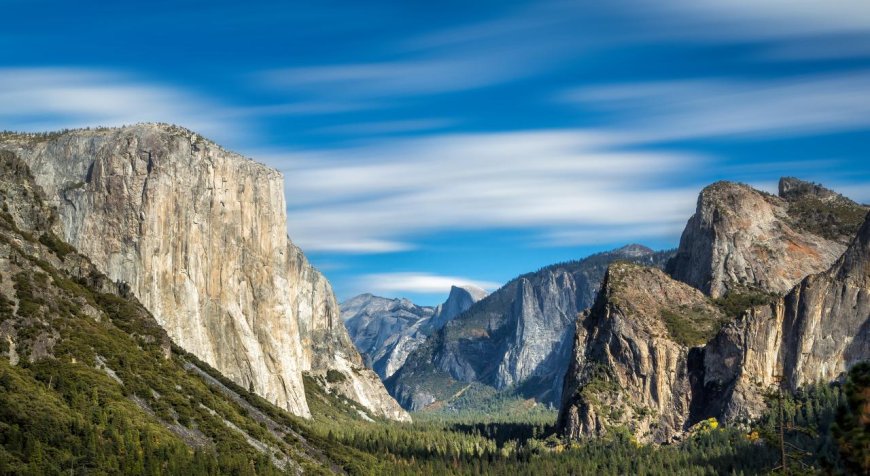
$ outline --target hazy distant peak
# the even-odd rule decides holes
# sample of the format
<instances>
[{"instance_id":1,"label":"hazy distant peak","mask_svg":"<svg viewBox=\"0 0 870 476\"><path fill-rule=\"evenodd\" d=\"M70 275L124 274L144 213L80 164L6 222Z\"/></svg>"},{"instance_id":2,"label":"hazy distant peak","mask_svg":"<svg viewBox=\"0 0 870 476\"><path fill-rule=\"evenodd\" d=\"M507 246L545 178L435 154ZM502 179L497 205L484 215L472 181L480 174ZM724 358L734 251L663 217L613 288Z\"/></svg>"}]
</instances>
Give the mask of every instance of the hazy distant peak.
<instances>
[{"instance_id":1,"label":"hazy distant peak","mask_svg":"<svg viewBox=\"0 0 870 476\"><path fill-rule=\"evenodd\" d=\"M632 243L619 248L613 251L614 253L627 256L636 257L654 253L655 251L643 245Z\"/></svg>"},{"instance_id":2,"label":"hazy distant peak","mask_svg":"<svg viewBox=\"0 0 870 476\"><path fill-rule=\"evenodd\" d=\"M474 302L481 300L489 294L486 290L471 284L466 284L464 285L455 285L451 286L450 296L454 295L454 293L458 293L465 292L470 295L470 296ZM448 296L448 301L450 298Z\"/></svg>"}]
</instances>

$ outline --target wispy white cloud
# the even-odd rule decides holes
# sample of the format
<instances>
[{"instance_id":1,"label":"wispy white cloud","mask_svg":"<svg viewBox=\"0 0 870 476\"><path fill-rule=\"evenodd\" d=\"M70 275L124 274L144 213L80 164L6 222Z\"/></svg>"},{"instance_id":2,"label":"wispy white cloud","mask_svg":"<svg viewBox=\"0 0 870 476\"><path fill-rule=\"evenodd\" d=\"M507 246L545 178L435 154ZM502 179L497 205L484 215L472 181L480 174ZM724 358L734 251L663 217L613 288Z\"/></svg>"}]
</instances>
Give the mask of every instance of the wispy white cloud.
<instances>
[{"instance_id":1,"label":"wispy white cloud","mask_svg":"<svg viewBox=\"0 0 870 476\"><path fill-rule=\"evenodd\" d=\"M399 272L397 273L384 273L363 275L357 281L358 287L374 292L390 294L397 293L446 294L452 286L463 286L472 285L490 291L497 289L502 284L495 282L474 280L462 277L438 275L421 272Z\"/></svg>"},{"instance_id":2,"label":"wispy white cloud","mask_svg":"<svg viewBox=\"0 0 870 476\"><path fill-rule=\"evenodd\" d=\"M307 152L250 154L285 171L290 235L306 250L376 253L412 250L415 236L438 230L520 228L539 230L543 244L584 244L675 235L691 212L699 185L672 179L704 166L707 159L686 154L626 148L687 139L784 136L870 127L870 71L836 75L795 77L756 81L722 78L616 84L577 88L566 96L570 101L607 110L616 119L597 130L548 130L436 135ZM408 98L474 90L544 74L560 64L582 58L581 52L657 42L765 42L770 58L825 57L851 50L850 56L864 56L863 35L868 31L867 2L790 0L753 1L691 0L618 3L592 8L572 2L543 2L477 22L404 39L383 55L352 62L279 68L255 74L260 84L268 84L281 98L274 104L232 108L181 89L110 72L72 69L0 69L0 123L9 128L48 129L85 125L159 121L180 123L221 140L245 130L253 119L268 116L334 115L387 107ZM379 121L313 127L320 131L352 135L437 131L450 125L441 119L393 118ZM846 48L818 39L850 34L857 40ZM811 54L799 45L815 45Z\"/></svg>"},{"instance_id":3,"label":"wispy white cloud","mask_svg":"<svg viewBox=\"0 0 870 476\"><path fill-rule=\"evenodd\" d=\"M834 60L866 58L870 58L870 34L864 35L847 35L832 34L822 37L813 37L796 39L791 41L777 42L762 48L756 57L762 61L801 61Z\"/></svg>"},{"instance_id":4,"label":"wispy white cloud","mask_svg":"<svg viewBox=\"0 0 870 476\"><path fill-rule=\"evenodd\" d=\"M366 253L397 252L414 248L413 236L434 230L528 227L539 227L548 233L567 232L579 226L619 227L631 224L654 226L683 216L695 190L673 190L654 186L655 179L676 171L699 158L683 155L619 151L620 137L597 131L550 130L476 134L445 134L298 154L278 154L270 162L286 172L290 235L307 250ZM0 117L5 127L40 130L101 124L113 125L146 121L177 122L223 141L245 128L247 120L263 112L224 106L177 88L157 85L112 72L60 68L6 69L0 74ZM357 125L368 131L442 127L449 124L434 119L427 122L366 123Z\"/></svg>"},{"instance_id":5,"label":"wispy white cloud","mask_svg":"<svg viewBox=\"0 0 870 476\"><path fill-rule=\"evenodd\" d=\"M541 2L530 6L510 9L478 21L423 33L406 38L394 39L369 61L304 65L266 70L254 75L254 83L293 96L328 98L334 100L359 101L364 100L373 108L382 108L384 99L424 96L475 90L544 74L559 66L561 61L578 53L581 44L576 36L563 34L576 26L572 20L580 15L576 8L557 2ZM390 60L381 59L385 53Z\"/></svg>"},{"instance_id":6,"label":"wispy white cloud","mask_svg":"<svg viewBox=\"0 0 870 476\"><path fill-rule=\"evenodd\" d=\"M342 102L369 109L381 109L389 105L386 100L474 90L546 74L563 65L582 61L584 54L661 43L706 44L755 43L757 59L779 61L869 56L870 50L870 3L853 0L769 0L762 2L750 0L618 0L592 6L563 0L549 0L524 5L495 7L491 16L405 38L392 39L363 61L292 66L262 71L254 75L255 84L318 104L324 102L331 104L330 110L340 111ZM318 107L309 109L290 105L290 111L321 113Z\"/></svg>"},{"instance_id":7,"label":"wispy white cloud","mask_svg":"<svg viewBox=\"0 0 870 476\"><path fill-rule=\"evenodd\" d=\"M858 130L870 127L870 70L835 74L794 77L783 79L744 81L725 78L627 83L584 87L568 92L564 97L567 101L616 113L615 123L610 126L622 132L625 141L637 143L730 136L757 137L784 137L816 133Z\"/></svg>"},{"instance_id":8,"label":"wispy white cloud","mask_svg":"<svg viewBox=\"0 0 870 476\"><path fill-rule=\"evenodd\" d=\"M672 187L665 184L668 179L703 164L705 158L684 154L619 151L619 137L592 131L553 130L476 134L450 134L305 154L256 154L285 172L289 232L304 249L356 252L390 251L407 247L406 241L419 234L439 230L503 228L534 228L547 230L543 238L583 227L594 229L603 234L631 226L659 234L666 226L689 216L698 186ZM575 242L600 242L600 237L579 236Z\"/></svg>"},{"instance_id":9,"label":"wispy white cloud","mask_svg":"<svg viewBox=\"0 0 870 476\"><path fill-rule=\"evenodd\" d=\"M441 118L429 118L427 119L416 119L389 121L367 122L356 122L323 127L317 130L317 132L333 134L360 135L367 135L401 133L429 131L441 129L454 125L457 121Z\"/></svg>"},{"instance_id":10,"label":"wispy white cloud","mask_svg":"<svg viewBox=\"0 0 870 476\"><path fill-rule=\"evenodd\" d=\"M261 74L261 81L268 86L298 93L325 93L346 98L377 98L463 91L499 83L524 74L522 64L500 61L498 57L487 60L470 57L451 57L374 63L338 64L289 68L267 71Z\"/></svg>"},{"instance_id":11,"label":"wispy white cloud","mask_svg":"<svg viewBox=\"0 0 870 476\"><path fill-rule=\"evenodd\" d=\"M372 104L361 102L324 100L316 101L307 100L302 101L235 108L234 114L240 116L262 117L267 116L306 116L339 114L358 111L373 108ZM385 104L380 104L381 108Z\"/></svg>"},{"instance_id":12,"label":"wispy white cloud","mask_svg":"<svg viewBox=\"0 0 870 476\"><path fill-rule=\"evenodd\" d=\"M402 41L398 46L398 51L427 52L433 51L444 52L479 52L485 49L496 54L509 54L511 50L525 52L523 45L528 46L531 41L552 45L566 40L558 38L564 29L578 26L578 22L583 23L596 13L589 8L578 8L577 3L558 1L537 1L522 5L502 5L491 10L498 13L474 22L451 26L435 31L425 32ZM578 47L576 35L571 43Z\"/></svg>"},{"instance_id":13,"label":"wispy white cloud","mask_svg":"<svg viewBox=\"0 0 870 476\"><path fill-rule=\"evenodd\" d=\"M471 23L422 34L404 41L400 47L415 51L438 51L444 53L465 54L469 51L490 50L494 55L507 54L518 46L528 48L532 42L541 46L536 51L559 50L575 57L583 52L642 44L675 41L710 44L727 43L769 42L765 49L771 59L813 59L867 56L870 45L870 3L858 0L768 0L761 2L753 0L618 0L592 5L560 0L549 0L500 10L500 14Z\"/></svg>"},{"instance_id":14,"label":"wispy white cloud","mask_svg":"<svg viewBox=\"0 0 870 476\"><path fill-rule=\"evenodd\" d=\"M339 236L332 236L320 233L324 229L315 223L306 223L301 226L296 226L291 222L288 228L293 237L295 242L301 243L305 251L329 251L338 253L361 254L371 254L390 253L413 250L417 247L410 242L394 241L369 237L364 233L356 233L341 226L337 225L330 230L326 230L327 233L334 230L339 230L345 233ZM308 230L313 236L302 235L303 230Z\"/></svg>"},{"instance_id":15,"label":"wispy white cloud","mask_svg":"<svg viewBox=\"0 0 870 476\"><path fill-rule=\"evenodd\" d=\"M866 48L870 42L870 9L867 2L852 0L768 0L761 2L750 0L615 0L589 9L573 2L573 14L562 12L562 16L570 16L580 31L594 31L596 39L590 45L597 48L610 48L630 45L680 42L684 44L708 45L715 44L753 44L765 52L757 57L770 60L842 58L848 49L850 56L865 56ZM608 25L604 31L598 30L597 25ZM554 2L565 6L566 2Z\"/></svg>"},{"instance_id":16,"label":"wispy white cloud","mask_svg":"<svg viewBox=\"0 0 870 476\"><path fill-rule=\"evenodd\" d=\"M579 244L594 245L605 245L603 244L642 242L646 239L669 237L679 237L686 224L689 214L682 217L666 220L647 222L629 223L618 225L600 227L579 225L575 227L557 230L542 234L537 245L546 247L557 245L570 246Z\"/></svg>"},{"instance_id":17,"label":"wispy white cloud","mask_svg":"<svg viewBox=\"0 0 870 476\"><path fill-rule=\"evenodd\" d=\"M48 130L99 125L117 125L141 122L169 122L181 124L210 136L224 140L244 134L244 127L227 120L233 115L231 111L195 94L181 89L138 80L117 72L69 68L0 68L0 122L5 128L25 130Z\"/></svg>"},{"instance_id":18,"label":"wispy white cloud","mask_svg":"<svg viewBox=\"0 0 870 476\"><path fill-rule=\"evenodd\" d=\"M848 0L830 0L822 2L814 0L768 0L761 2L750 0L671 0L645 2L647 6L659 10L660 14L655 17L661 24L662 34L690 36L695 38L728 39L762 39L812 36L870 31L870 4L864 1Z\"/></svg>"}]
</instances>

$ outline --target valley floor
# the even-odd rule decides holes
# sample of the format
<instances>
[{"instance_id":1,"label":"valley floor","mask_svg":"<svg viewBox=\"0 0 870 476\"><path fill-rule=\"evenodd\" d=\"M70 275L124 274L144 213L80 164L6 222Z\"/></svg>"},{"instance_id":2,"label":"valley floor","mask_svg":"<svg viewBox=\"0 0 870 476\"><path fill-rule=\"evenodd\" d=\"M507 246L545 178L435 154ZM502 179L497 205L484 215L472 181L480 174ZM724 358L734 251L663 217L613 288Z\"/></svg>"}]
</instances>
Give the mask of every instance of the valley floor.
<instances>
[{"instance_id":1,"label":"valley floor","mask_svg":"<svg viewBox=\"0 0 870 476\"><path fill-rule=\"evenodd\" d=\"M713 419L698 424L683 441L664 446L640 445L626 432L615 431L612 438L567 442L554 435L555 413L551 411L509 412L502 416L469 411L454 413L416 413L412 424L358 422L347 418L346 403L318 391L310 392L309 397L315 417L308 429L328 454L350 474L563 475L572 474L655 475L782 474L782 446L785 447L788 474L860 474L870 458L867 429L860 424L860 405L855 407L857 395L867 395L870 364L855 367L845 391L838 385L815 385L781 401L775 394L770 397L770 411L760 421L748 426L724 428ZM853 414L849 406L859 409ZM781 426L784 439L779 438ZM313 390L318 385L306 385Z\"/></svg>"},{"instance_id":2,"label":"valley floor","mask_svg":"<svg viewBox=\"0 0 870 476\"><path fill-rule=\"evenodd\" d=\"M695 475L780 473L779 425L783 422L790 474L845 473L850 467L856 475L866 461L867 434L849 408L866 403L870 365L857 366L844 390L839 386L817 385L783 401L773 398L769 415L748 428L721 428L714 422L703 422L683 442L657 447L637 444L626 432L615 431L612 438L569 443L554 435L555 412L539 409L521 413L515 407L501 415L469 411L454 413L416 413L414 423L372 422L362 420L354 403L330 393L316 377L305 377L314 419L300 420L236 386L194 358L182 353L178 358L188 362L188 368L214 396L198 398L233 402L240 414L258 423L245 430L259 440L290 443L299 462L279 469L275 460L231 443L218 443L216 459L207 451L185 451L184 446L164 446L160 440L167 435L157 422L136 421L143 417L119 412L124 405L120 399L106 413L97 410L103 390L88 391L63 377L69 366L53 370L43 366L13 367L0 359L0 411L4 423L0 432L0 474L178 474L278 474L283 473L375 475L453 474L458 475L674 474Z\"/></svg>"}]
</instances>

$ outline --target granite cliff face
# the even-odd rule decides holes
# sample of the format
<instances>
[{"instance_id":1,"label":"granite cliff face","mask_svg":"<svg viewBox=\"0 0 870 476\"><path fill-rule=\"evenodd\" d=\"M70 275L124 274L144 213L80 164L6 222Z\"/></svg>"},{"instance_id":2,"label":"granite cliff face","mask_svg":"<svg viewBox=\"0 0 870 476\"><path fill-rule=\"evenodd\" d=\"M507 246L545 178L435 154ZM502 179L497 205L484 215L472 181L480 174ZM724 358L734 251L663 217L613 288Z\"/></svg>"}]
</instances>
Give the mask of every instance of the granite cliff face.
<instances>
[{"instance_id":1,"label":"granite cliff face","mask_svg":"<svg viewBox=\"0 0 870 476\"><path fill-rule=\"evenodd\" d=\"M158 126L138 126L130 128L72 132L41 141L6 141L2 147L17 149L60 214L58 234L88 257L113 280L125 282L178 344L240 384L298 415L308 416L301 376L302 357L297 324L287 290L290 282L281 174L219 148L189 132Z\"/></svg>"},{"instance_id":2,"label":"granite cliff face","mask_svg":"<svg viewBox=\"0 0 870 476\"><path fill-rule=\"evenodd\" d=\"M577 313L591 305L610 262L619 259L662 265L670 253L657 253L635 244L615 251L591 256L583 260L555 265L516 278L452 320L408 356L404 366L386 382L391 393L406 408L421 409L436 402L449 400L472 383L479 383L499 390L514 389L521 395L550 403L558 403L570 355Z\"/></svg>"},{"instance_id":3,"label":"granite cliff face","mask_svg":"<svg viewBox=\"0 0 870 476\"><path fill-rule=\"evenodd\" d=\"M472 286L452 286L447 300L435 308L416 305L406 299L388 299L367 294L355 297L342 304L342 316L357 347L382 379L386 379L393 375L404 363L408 355L423 343L433 333L437 331L453 318L468 309L476 302L486 296L486 291Z\"/></svg>"},{"instance_id":4,"label":"granite cliff face","mask_svg":"<svg viewBox=\"0 0 870 476\"><path fill-rule=\"evenodd\" d=\"M823 187L794 179L780 181L780 198L768 196L740 184L718 183L706 188L699 199L699 209L686 226L677 255L667 265L674 276L711 295L704 295L658 271L622 264L612 264L595 306L578 320L577 335L564 389L558 427L569 437L598 436L617 426L626 428L642 441L665 442L677 437L695 423L713 416L721 421L746 421L757 417L766 409L762 393L781 384L790 391L817 381L835 381L855 363L870 358L870 227L866 209ZM802 273L786 293L775 294ZM747 304L760 296L770 304ZM836 260L827 261L835 250L843 250ZM809 274L823 265L827 269Z\"/></svg>"},{"instance_id":5,"label":"granite cliff face","mask_svg":"<svg viewBox=\"0 0 870 476\"><path fill-rule=\"evenodd\" d=\"M442 328L448 322L457 316L469 309L472 305L486 297L488 293L484 290L475 286L469 285L463 286L451 286L450 292L446 301L435 308L433 316L423 326L429 331L436 331Z\"/></svg>"},{"instance_id":6,"label":"granite cliff face","mask_svg":"<svg viewBox=\"0 0 870 476\"><path fill-rule=\"evenodd\" d=\"M108 279L91 261L53 233L58 215L25 163L13 153L0 149L0 373L2 384L0 399L4 429L3 473L57 474L76 467L92 471L131 474L173 472L173 468L191 468L178 457L196 465L206 465L219 474L229 474L254 468L249 462L257 460L256 471L273 474L328 473L337 466L300 434L298 425L286 418L275 418L281 411L267 414L249 403L244 388L231 388L214 377L215 371L173 345L168 334L132 294L128 286ZM11 445L7 428L13 428L11 435L27 435L28 444L51 456L51 465L35 464ZM107 454L112 460L94 455ZM117 451L124 446L132 451Z\"/></svg>"},{"instance_id":7,"label":"granite cliff face","mask_svg":"<svg viewBox=\"0 0 870 476\"><path fill-rule=\"evenodd\" d=\"M701 344L717 329L724 318L720 310L711 304L703 294L685 284L672 280L660 270L627 263L618 263L610 266L595 305L578 320L578 329L574 344L575 353L567 374L558 425L566 436L577 438L584 436L601 436L617 426L626 428L641 442L668 442L685 429L693 396L688 363L691 346Z\"/></svg>"},{"instance_id":8,"label":"granite cliff face","mask_svg":"<svg viewBox=\"0 0 870 476\"><path fill-rule=\"evenodd\" d=\"M65 319L107 320L106 311L96 299L83 299L89 291L123 299L127 288L113 283L102 276L90 261L54 235L53 228L57 220L55 210L46 200L27 165L14 153L0 150L0 350L0 356L7 358L10 365L15 366L24 361L31 363L56 358L55 347L66 345L71 338ZM160 357L167 360L171 354L169 337L148 315L135 315L143 320L143 331L149 335L142 340L160 347Z\"/></svg>"},{"instance_id":9,"label":"granite cliff face","mask_svg":"<svg viewBox=\"0 0 870 476\"><path fill-rule=\"evenodd\" d=\"M681 238L677 253L667 266L669 274L713 297L720 297L731 291L753 290L784 294L807 275L824 271L841 255L860 224L867 209L835 193L816 185L785 177L780 183L780 196L776 197L737 183L718 182L705 188L699 196L696 213L690 218Z\"/></svg>"},{"instance_id":10,"label":"granite cliff face","mask_svg":"<svg viewBox=\"0 0 870 476\"><path fill-rule=\"evenodd\" d=\"M408 353L401 350L411 345L411 349L422 340L415 342L413 336L418 334L419 322L431 318L435 308L416 305L408 299L390 299L363 293L340 304L342 317L354 343L369 367L375 370L381 378L388 378L403 362Z\"/></svg>"},{"instance_id":11,"label":"granite cliff face","mask_svg":"<svg viewBox=\"0 0 870 476\"><path fill-rule=\"evenodd\" d=\"M387 392L380 379L373 371L365 366L362 357L355 347L340 315L340 309L329 282L314 268L310 265L301 250L289 242L288 251L290 258L290 293L294 314L298 318L302 352L302 371L325 377L333 376L323 380L329 388L360 404L370 412L372 416L400 421L411 421L410 417ZM335 371L342 373L343 379L335 376Z\"/></svg>"},{"instance_id":12,"label":"granite cliff face","mask_svg":"<svg viewBox=\"0 0 870 476\"><path fill-rule=\"evenodd\" d=\"M709 403L705 413L727 420L744 420L758 417L764 408L761 391L781 384L789 391L819 381L833 381L858 362L870 359L870 214L847 250L829 270L805 278L786 295L767 306L755 307L727 326L706 347L704 353L704 383Z\"/></svg>"},{"instance_id":13,"label":"granite cliff face","mask_svg":"<svg viewBox=\"0 0 870 476\"><path fill-rule=\"evenodd\" d=\"M36 137L30 135L4 136L0 148L16 152L31 168L37 181L58 211L59 219L55 232L80 251L113 280L124 282L179 345L222 372L235 382L298 415L309 416L301 375L302 370L320 371L329 365L318 358L320 346L334 348L343 345L337 307L328 283L287 239L282 174L224 149L183 128L165 125L139 125L116 129L82 130ZM348 345L346 354L352 357L354 348Z\"/></svg>"}]
</instances>

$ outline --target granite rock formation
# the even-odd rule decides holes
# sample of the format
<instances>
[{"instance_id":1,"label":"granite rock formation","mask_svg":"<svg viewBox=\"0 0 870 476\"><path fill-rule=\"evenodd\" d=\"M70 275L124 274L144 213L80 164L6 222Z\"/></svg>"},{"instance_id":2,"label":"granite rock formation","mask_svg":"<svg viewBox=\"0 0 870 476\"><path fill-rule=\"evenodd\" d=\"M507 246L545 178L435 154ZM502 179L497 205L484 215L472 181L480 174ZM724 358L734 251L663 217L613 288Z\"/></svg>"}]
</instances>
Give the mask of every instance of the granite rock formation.
<instances>
[{"instance_id":1,"label":"granite rock formation","mask_svg":"<svg viewBox=\"0 0 870 476\"><path fill-rule=\"evenodd\" d=\"M85 255L110 279L125 283L177 343L239 384L298 415L309 416L301 374L305 370L318 371L329 364L316 359L320 346L343 345L337 307L328 283L287 239L283 178L279 172L223 149L193 132L171 125L145 124L113 129L81 130L45 135L4 135L0 148L16 153L27 163L59 216L54 232ZM389 414L396 409L374 407L374 414ZM384 395L369 399L372 403L391 399ZM351 356L356 352L348 345L346 353Z\"/></svg>"},{"instance_id":2,"label":"granite rock formation","mask_svg":"<svg viewBox=\"0 0 870 476\"><path fill-rule=\"evenodd\" d=\"M263 406L253 406L244 388L226 385L217 372L171 343L170 337L125 285L108 279L86 258L52 232L58 217L25 163L10 151L0 151L0 379L0 405L4 437L2 463L6 474L58 474L76 467L90 471L135 474L173 472L173 468L191 468L180 461L204 463L221 475L239 471L248 462L258 460L256 471L278 474L328 473L336 465L298 432L299 426L291 419L276 417L284 413L273 407L267 416ZM42 454L52 455L37 465L9 444L22 436Z\"/></svg>"},{"instance_id":3,"label":"granite rock formation","mask_svg":"<svg viewBox=\"0 0 870 476\"><path fill-rule=\"evenodd\" d=\"M762 391L782 385L785 389L793 391L804 385L835 380L856 363L870 359L870 214L846 251L829 270L806 277L785 296L768 305L753 308L723 329L704 349L703 379L709 403L705 413L727 420L746 420L758 417L764 409Z\"/></svg>"},{"instance_id":4,"label":"granite rock formation","mask_svg":"<svg viewBox=\"0 0 870 476\"><path fill-rule=\"evenodd\" d=\"M463 286L452 286L446 301L435 308L433 316L424 325L427 331L436 331L442 328L446 323L467 310L474 304L489 295L485 290L472 285L465 285Z\"/></svg>"},{"instance_id":5,"label":"granite rock formation","mask_svg":"<svg viewBox=\"0 0 870 476\"><path fill-rule=\"evenodd\" d=\"M836 381L854 364L870 358L870 219L866 208L816 184L787 178L780 180L780 197L770 196L741 185L719 182L702 191L697 212L689 221L676 256L667 265L674 277L706 292L706 296L656 270L621 264L612 264L594 307L579 319L570 368L567 372L558 426L569 437L599 436L616 427L626 428L641 441L664 442L677 438L694 424L709 417L728 422L744 422L758 417L765 410L764 393L780 387L790 392L810 383ZM765 303L740 306L760 296Z\"/></svg>"},{"instance_id":6,"label":"granite rock formation","mask_svg":"<svg viewBox=\"0 0 870 476\"><path fill-rule=\"evenodd\" d=\"M288 243L288 253L290 257L290 294L293 313L297 317L302 353L302 371L325 377L333 374L332 379L321 379L327 382L329 388L362 405L372 416L400 421L411 421L410 417L387 392L378 375L364 365L364 360L355 347L340 315L340 309L330 284L308 261L300 249L292 243ZM336 378L334 372L340 372L344 378Z\"/></svg>"},{"instance_id":7,"label":"granite rock formation","mask_svg":"<svg viewBox=\"0 0 870 476\"><path fill-rule=\"evenodd\" d=\"M693 396L688 364L691 346L702 344L718 329L724 318L722 312L697 290L670 278L662 270L626 263L618 263L610 266L595 305L578 320L578 329L574 344L575 352L568 371L558 424L565 435L575 438L583 436L602 436L615 427L624 427L641 442L668 442L686 428Z\"/></svg>"},{"instance_id":8,"label":"granite rock formation","mask_svg":"<svg viewBox=\"0 0 870 476\"><path fill-rule=\"evenodd\" d=\"M366 294L355 297L342 304L342 315L356 345L374 370L384 379L391 377L404 363L408 355L423 343L433 333L438 331L449 321L469 308L476 302L486 296L486 291L473 286L452 286L447 300L435 308L416 305L406 299L389 299Z\"/></svg>"},{"instance_id":9,"label":"granite rock formation","mask_svg":"<svg viewBox=\"0 0 870 476\"><path fill-rule=\"evenodd\" d=\"M866 208L820 186L791 178L784 178L780 181L779 196L770 195L742 184L718 181L704 189L699 196L695 214L690 218L681 238L678 251L667 267L669 274L715 298L734 290L741 292L751 290L783 294L808 275L824 271L842 254L867 212Z\"/></svg>"},{"instance_id":10,"label":"granite rock formation","mask_svg":"<svg viewBox=\"0 0 870 476\"><path fill-rule=\"evenodd\" d=\"M499 390L513 390L518 394L544 402L558 404L574 338L574 323L578 313L592 304L608 264L616 260L627 260L661 266L670 255L669 251L657 253L638 245L630 245L611 252L597 254L582 260L553 265L514 279L452 320L409 355L403 367L386 381L389 391L406 408L419 410L435 403L445 401L462 392L471 382L487 385Z\"/></svg>"}]
</instances>

